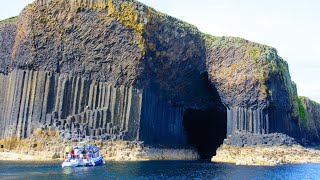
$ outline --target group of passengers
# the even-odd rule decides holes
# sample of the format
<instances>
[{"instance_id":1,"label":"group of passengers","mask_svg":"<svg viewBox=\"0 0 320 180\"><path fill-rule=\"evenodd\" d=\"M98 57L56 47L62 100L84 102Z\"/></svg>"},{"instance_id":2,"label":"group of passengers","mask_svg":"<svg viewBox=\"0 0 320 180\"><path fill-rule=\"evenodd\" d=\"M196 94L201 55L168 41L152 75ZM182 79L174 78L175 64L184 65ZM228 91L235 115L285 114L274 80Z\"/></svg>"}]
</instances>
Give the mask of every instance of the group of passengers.
<instances>
[{"instance_id":1,"label":"group of passengers","mask_svg":"<svg viewBox=\"0 0 320 180\"><path fill-rule=\"evenodd\" d=\"M72 159L85 159L89 160L95 157L95 153L93 148L90 147L88 148L84 146L80 148L79 147L71 148L68 145L65 150L65 159L71 160Z\"/></svg>"}]
</instances>

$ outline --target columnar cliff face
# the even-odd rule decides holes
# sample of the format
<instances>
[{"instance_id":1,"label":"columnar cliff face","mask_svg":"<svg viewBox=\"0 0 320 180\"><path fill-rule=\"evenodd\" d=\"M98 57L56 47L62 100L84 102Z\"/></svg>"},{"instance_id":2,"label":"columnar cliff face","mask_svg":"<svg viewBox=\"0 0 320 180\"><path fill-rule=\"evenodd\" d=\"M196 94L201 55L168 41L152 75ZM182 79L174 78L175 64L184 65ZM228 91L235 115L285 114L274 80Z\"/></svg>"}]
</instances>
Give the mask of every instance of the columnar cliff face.
<instances>
[{"instance_id":1,"label":"columnar cliff face","mask_svg":"<svg viewBox=\"0 0 320 180\"><path fill-rule=\"evenodd\" d=\"M230 38L226 37L218 38L207 36L207 56L208 70L210 75L210 79L216 86L224 104L228 109L228 134L232 134L237 131L247 131L258 134L278 132L283 132L295 137L299 137L297 97L296 86L291 80L288 69L288 65L282 58L277 55L277 51L273 48L263 45L258 44L239 38Z\"/></svg>"},{"instance_id":2,"label":"columnar cliff face","mask_svg":"<svg viewBox=\"0 0 320 180\"><path fill-rule=\"evenodd\" d=\"M63 138L75 140L77 138L141 140L151 144L178 145L192 145L205 151L203 155L220 145L227 134L231 135L239 131L246 131L258 134L277 132L285 133L300 139L298 98L295 85L291 80L286 62L278 56L275 49L238 38L209 36L201 33L193 26L161 13L138 2L130 0L117 1L113 0L39 0L24 9L16 22L0 23L0 76L1 80L0 117L1 138L12 136L23 138L29 137L39 127L57 128Z\"/></svg>"},{"instance_id":3,"label":"columnar cliff face","mask_svg":"<svg viewBox=\"0 0 320 180\"><path fill-rule=\"evenodd\" d=\"M12 64L11 57L12 49L14 42L16 30L16 24L13 22L6 22L2 24L0 24L0 40L1 44L0 53L1 53L0 60L0 72L3 73L7 72L11 70Z\"/></svg>"},{"instance_id":4,"label":"columnar cliff face","mask_svg":"<svg viewBox=\"0 0 320 180\"><path fill-rule=\"evenodd\" d=\"M318 142L319 142L320 138L319 134L320 130L320 104L309 99L310 98L303 97L299 97L299 103L298 101L299 106L300 122L300 126L305 137L309 142L307 143Z\"/></svg>"},{"instance_id":5,"label":"columnar cliff face","mask_svg":"<svg viewBox=\"0 0 320 180\"><path fill-rule=\"evenodd\" d=\"M15 70L6 75L0 75L1 88L0 92L1 96L0 102L1 106L1 137L17 136L20 138L30 137L37 128L42 127L55 127L60 131L60 135L68 139L86 138L88 136L92 136L98 139L103 139L136 140L138 135L139 122L135 122L140 119L142 92L130 86L120 86L116 88L112 84L89 80L78 76L71 76L42 71L24 70Z\"/></svg>"}]
</instances>

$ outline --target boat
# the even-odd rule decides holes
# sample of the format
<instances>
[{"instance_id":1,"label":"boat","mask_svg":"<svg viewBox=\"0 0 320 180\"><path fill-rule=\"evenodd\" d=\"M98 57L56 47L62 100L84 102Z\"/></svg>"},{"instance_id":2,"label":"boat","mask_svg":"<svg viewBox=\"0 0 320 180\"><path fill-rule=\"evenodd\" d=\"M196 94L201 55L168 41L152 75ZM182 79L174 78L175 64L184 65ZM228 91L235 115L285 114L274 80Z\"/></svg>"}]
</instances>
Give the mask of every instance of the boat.
<instances>
[{"instance_id":1,"label":"boat","mask_svg":"<svg viewBox=\"0 0 320 180\"><path fill-rule=\"evenodd\" d=\"M99 148L96 146L75 146L77 147L73 147L73 149L77 149L77 151L82 152L84 151L88 153L84 154L75 154L72 158L70 154L66 155L65 161L63 162L61 166L64 167L70 167L89 166L97 166L105 164L104 158L103 157L100 152Z\"/></svg>"}]
</instances>

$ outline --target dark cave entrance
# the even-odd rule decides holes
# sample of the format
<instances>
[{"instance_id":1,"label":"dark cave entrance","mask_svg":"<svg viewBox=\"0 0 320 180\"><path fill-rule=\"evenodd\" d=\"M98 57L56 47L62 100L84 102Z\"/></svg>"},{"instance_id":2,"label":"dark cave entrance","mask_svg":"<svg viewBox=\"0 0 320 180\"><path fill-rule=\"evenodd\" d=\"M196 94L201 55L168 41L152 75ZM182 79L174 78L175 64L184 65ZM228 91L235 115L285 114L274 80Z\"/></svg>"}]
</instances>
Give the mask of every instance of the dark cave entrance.
<instances>
[{"instance_id":1,"label":"dark cave entrance","mask_svg":"<svg viewBox=\"0 0 320 180\"><path fill-rule=\"evenodd\" d=\"M217 148L221 145L226 137L227 131L227 116L226 111L221 113L221 110L209 110L205 111L192 109L187 109L184 114L183 118L183 122L184 128L186 132L188 143L197 149L199 154L201 158L207 160L212 158L216 153Z\"/></svg>"}]
</instances>

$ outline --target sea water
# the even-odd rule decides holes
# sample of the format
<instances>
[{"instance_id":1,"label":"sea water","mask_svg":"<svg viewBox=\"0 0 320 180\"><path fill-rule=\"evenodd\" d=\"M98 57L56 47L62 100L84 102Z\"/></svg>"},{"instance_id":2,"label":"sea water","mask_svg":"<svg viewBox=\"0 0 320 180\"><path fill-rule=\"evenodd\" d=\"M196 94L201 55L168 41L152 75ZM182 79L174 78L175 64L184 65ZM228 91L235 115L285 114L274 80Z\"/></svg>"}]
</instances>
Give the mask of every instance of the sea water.
<instances>
[{"instance_id":1,"label":"sea water","mask_svg":"<svg viewBox=\"0 0 320 180\"><path fill-rule=\"evenodd\" d=\"M39 179L43 180L50 179L123 179L172 179L176 180L181 179L247 179L286 179L290 180L295 179L320 179L320 164L281 165L272 167L264 166L238 166L230 164L216 163L201 161L156 161L134 162L107 162L105 166L89 167L63 168L61 166L61 162L12 162L0 161L0 179Z\"/></svg>"}]
</instances>

